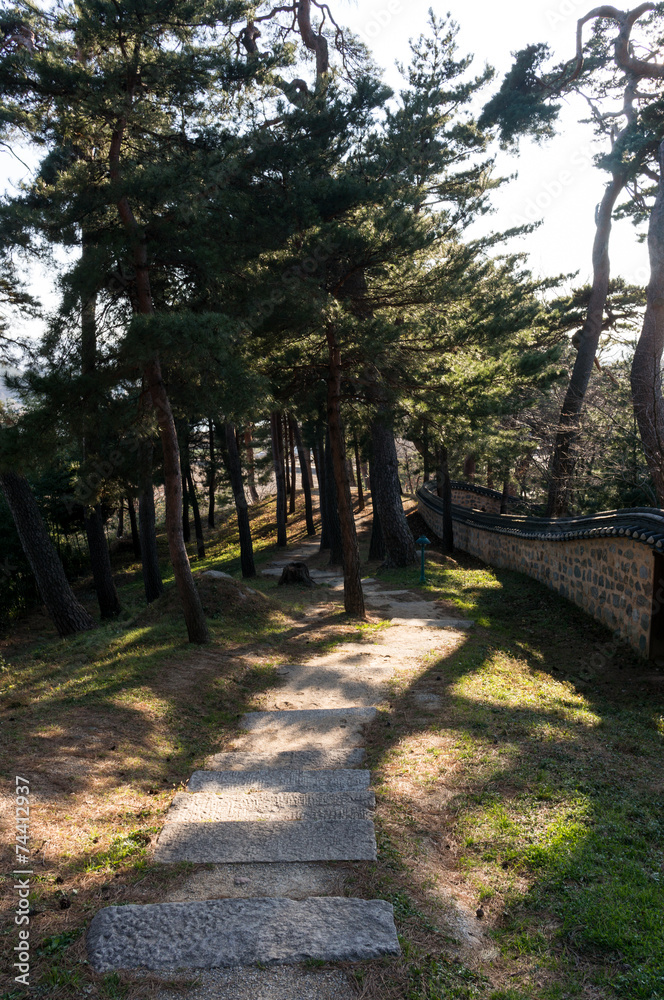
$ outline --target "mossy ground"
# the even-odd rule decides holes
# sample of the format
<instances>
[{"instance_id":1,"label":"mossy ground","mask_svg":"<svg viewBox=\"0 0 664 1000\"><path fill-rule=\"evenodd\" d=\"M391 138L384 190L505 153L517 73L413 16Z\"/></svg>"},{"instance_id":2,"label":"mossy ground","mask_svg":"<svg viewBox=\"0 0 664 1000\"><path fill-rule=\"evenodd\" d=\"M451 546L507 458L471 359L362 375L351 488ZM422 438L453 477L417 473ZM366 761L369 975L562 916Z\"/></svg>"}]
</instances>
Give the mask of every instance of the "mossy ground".
<instances>
[{"instance_id":1,"label":"mossy ground","mask_svg":"<svg viewBox=\"0 0 664 1000\"><path fill-rule=\"evenodd\" d=\"M404 955L352 969L363 995L384 1000L436 1000L477 997L493 1000L549 1000L580 997L662 1000L664 996L663 790L664 678L576 609L528 578L488 568L466 556L449 557L429 551L426 591L446 608L477 623L444 657L429 657L418 671L395 681L390 710L369 730L369 752L377 795L378 864L351 866L351 890L393 901ZM116 556L123 617L83 636L59 641L40 613L25 618L4 642L0 674L1 758L4 813L9 817L16 770L29 770L40 794L33 796L33 997L148 997L157 980L114 975L95 977L84 962L83 928L105 902L151 902L195 867L154 865L150 849L173 792L208 755L229 743L241 712L260 703L261 693L276 683L276 666L351 638L370 639L379 622L357 628L326 591L282 588L266 577L250 583L256 595L232 584L200 584L215 642L203 650L189 648L169 581L164 599L145 610L138 567L119 551ZM208 557L193 568L218 568L239 575L238 540L231 521L208 539ZM12 853L3 854L3 959L14 945ZM271 504L252 509L258 562L274 557ZM452 927L455 906L476 921L486 949L465 947ZM417 589L418 569L378 574L387 583ZM439 694L439 707L422 709L412 697L416 691ZM291 520L291 540L304 537L301 510ZM6 976L4 1000L25 995ZM302 615L313 602L321 606L315 621Z\"/></svg>"}]
</instances>

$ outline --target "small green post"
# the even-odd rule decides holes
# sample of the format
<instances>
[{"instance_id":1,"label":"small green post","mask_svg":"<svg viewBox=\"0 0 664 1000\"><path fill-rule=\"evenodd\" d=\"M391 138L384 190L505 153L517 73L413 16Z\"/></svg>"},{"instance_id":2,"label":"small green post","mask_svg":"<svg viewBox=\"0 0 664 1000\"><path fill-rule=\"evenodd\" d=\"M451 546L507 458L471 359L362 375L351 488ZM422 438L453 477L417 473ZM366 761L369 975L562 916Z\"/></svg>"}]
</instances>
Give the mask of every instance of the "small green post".
<instances>
[{"instance_id":1,"label":"small green post","mask_svg":"<svg viewBox=\"0 0 664 1000\"><path fill-rule=\"evenodd\" d=\"M421 546L421 571L419 583L424 585L425 581L425 547L430 544L430 540L425 536L420 536L415 543Z\"/></svg>"}]
</instances>

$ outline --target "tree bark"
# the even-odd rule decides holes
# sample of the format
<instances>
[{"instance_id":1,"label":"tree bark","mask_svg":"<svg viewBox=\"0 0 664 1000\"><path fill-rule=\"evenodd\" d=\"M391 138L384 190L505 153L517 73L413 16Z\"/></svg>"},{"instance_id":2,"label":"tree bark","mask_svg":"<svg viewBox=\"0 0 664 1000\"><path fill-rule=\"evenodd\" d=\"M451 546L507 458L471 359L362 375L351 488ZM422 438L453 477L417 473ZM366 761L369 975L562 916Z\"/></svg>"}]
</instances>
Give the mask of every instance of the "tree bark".
<instances>
[{"instance_id":1,"label":"tree bark","mask_svg":"<svg viewBox=\"0 0 664 1000\"><path fill-rule=\"evenodd\" d=\"M441 541L445 552L451 554L454 550L454 535L452 511L452 494L448 460L448 453L446 445L442 443L437 450L437 495L443 500L443 533Z\"/></svg>"},{"instance_id":2,"label":"tree bark","mask_svg":"<svg viewBox=\"0 0 664 1000\"><path fill-rule=\"evenodd\" d=\"M374 509L378 513L386 551L386 565L390 567L404 567L410 565L415 559L415 544L403 508L394 435L392 428L387 422L385 413L379 413L371 425L372 452L371 471L371 487Z\"/></svg>"},{"instance_id":3,"label":"tree bark","mask_svg":"<svg viewBox=\"0 0 664 1000\"><path fill-rule=\"evenodd\" d=\"M307 478L309 485L310 489L313 489L314 485L313 475L312 471L311 462L312 461L311 450L308 446L303 449L303 453L305 457L305 465Z\"/></svg>"},{"instance_id":4,"label":"tree bark","mask_svg":"<svg viewBox=\"0 0 664 1000\"><path fill-rule=\"evenodd\" d=\"M118 521L116 535L117 538L122 538L124 534L124 498L121 498L120 501L118 513Z\"/></svg>"},{"instance_id":5,"label":"tree bark","mask_svg":"<svg viewBox=\"0 0 664 1000\"><path fill-rule=\"evenodd\" d=\"M603 327L604 309L608 293L610 274L609 241L612 224L612 214L616 201L624 187L626 179L624 173L615 173L606 188L600 204L596 210L596 229L592 251L593 281L584 325L575 338L578 343L578 350L561 412L551 465L547 509L547 517L558 517L567 513L569 502L569 490L575 462L573 451L575 443L579 435L581 414Z\"/></svg>"},{"instance_id":6,"label":"tree bark","mask_svg":"<svg viewBox=\"0 0 664 1000\"><path fill-rule=\"evenodd\" d=\"M324 475L326 508L329 542L328 546L330 554L328 566L333 567L343 566L343 560L344 554L337 500L337 491L335 479L334 464L331 448L329 430L327 431L324 453L325 477Z\"/></svg>"},{"instance_id":7,"label":"tree bark","mask_svg":"<svg viewBox=\"0 0 664 1000\"><path fill-rule=\"evenodd\" d=\"M470 454L464 459L463 474L465 479L473 484L476 472L476 460L474 454Z\"/></svg>"},{"instance_id":8,"label":"tree bark","mask_svg":"<svg viewBox=\"0 0 664 1000\"><path fill-rule=\"evenodd\" d=\"M365 504L362 480L362 474L357 436L354 437L354 452L356 468L356 474L358 498L358 512L365 510Z\"/></svg>"},{"instance_id":9,"label":"tree bark","mask_svg":"<svg viewBox=\"0 0 664 1000\"><path fill-rule=\"evenodd\" d=\"M67 580L61 561L51 540L27 480L22 476L13 472L0 473L0 484L14 521L23 550L35 577L41 598L61 637L94 628L95 622L75 597Z\"/></svg>"},{"instance_id":10,"label":"tree bark","mask_svg":"<svg viewBox=\"0 0 664 1000\"><path fill-rule=\"evenodd\" d=\"M191 502L193 514L198 558L205 558L205 547L199 506L193 477L190 465L188 463L186 474L188 492Z\"/></svg>"},{"instance_id":11,"label":"tree bark","mask_svg":"<svg viewBox=\"0 0 664 1000\"><path fill-rule=\"evenodd\" d=\"M182 488L179 449L175 422L163 378L159 357L156 353L144 363L144 375L152 403L156 412L163 453L164 481L166 508L166 527L170 556L178 591L182 604L189 641L201 644L209 642L210 636L201 601L194 581L182 532L181 516ZM128 243L132 250L135 273L135 308L138 313L147 316L155 314L151 288L146 237L132 210L127 196L122 194L117 203L118 214L127 234ZM120 159L126 123L125 118L120 118L112 135L109 150L110 179L118 187L122 182ZM128 97L136 81L128 81Z\"/></svg>"},{"instance_id":12,"label":"tree bark","mask_svg":"<svg viewBox=\"0 0 664 1000\"><path fill-rule=\"evenodd\" d=\"M360 556L353 511L351 492L346 459L345 440L341 419L341 353L332 325L328 323L327 336L329 357L327 403L327 414L329 435L343 552L344 584L344 604L346 612L356 617L365 618L365 609L361 578Z\"/></svg>"},{"instance_id":13,"label":"tree bark","mask_svg":"<svg viewBox=\"0 0 664 1000\"><path fill-rule=\"evenodd\" d=\"M152 468L153 464L153 443L148 437L141 442L138 454L139 484L139 506L138 511L140 550L144 586L147 603L151 603L164 593L158 554Z\"/></svg>"},{"instance_id":14,"label":"tree bark","mask_svg":"<svg viewBox=\"0 0 664 1000\"><path fill-rule=\"evenodd\" d=\"M510 486L509 475L504 480L503 484L501 500L500 507L500 514L506 514L508 510L509 484Z\"/></svg>"},{"instance_id":15,"label":"tree bark","mask_svg":"<svg viewBox=\"0 0 664 1000\"><path fill-rule=\"evenodd\" d=\"M664 141L659 148L659 164L660 176L658 192L649 221L648 242L650 273L643 326L636 348L631 371L631 387L635 414L649 470L652 477L660 506L664 506L664 401L662 397L662 384L661 367L664 344Z\"/></svg>"},{"instance_id":16,"label":"tree bark","mask_svg":"<svg viewBox=\"0 0 664 1000\"><path fill-rule=\"evenodd\" d=\"M99 503L95 503L89 508L84 508L84 520L95 590L102 619L110 619L120 614L121 606L113 578L110 556ZM93 388L97 364L97 340L96 313L97 295L96 291L81 303L81 371ZM96 394L94 390L86 401L83 423L83 452L86 459L99 455L99 444ZM82 256L84 261L90 250L89 238L84 231L82 238Z\"/></svg>"},{"instance_id":17,"label":"tree bark","mask_svg":"<svg viewBox=\"0 0 664 1000\"><path fill-rule=\"evenodd\" d=\"M133 498L129 493L127 496L127 508L129 516L132 540L132 546L134 555L137 559L141 559L141 548L135 507Z\"/></svg>"},{"instance_id":18,"label":"tree bark","mask_svg":"<svg viewBox=\"0 0 664 1000\"><path fill-rule=\"evenodd\" d=\"M273 412L271 416L271 429L273 460L276 484L276 510L277 532L277 543L279 547L287 547L286 514L286 494L282 445L282 434L281 419L279 413Z\"/></svg>"},{"instance_id":19,"label":"tree bark","mask_svg":"<svg viewBox=\"0 0 664 1000\"><path fill-rule=\"evenodd\" d=\"M328 503L328 497L326 485L325 466L325 451L318 435L314 448L314 452L319 494L319 506L321 521L321 528L320 551L324 551L330 549L330 533Z\"/></svg>"},{"instance_id":20,"label":"tree bark","mask_svg":"<svg viewBox=\"0 0 664 1000\"><path fill-rule=\"evenodd\" d=\"M102 619L111 619L117 616L121 610L120 603L113 579L110 557L101 511L101 506L98 504L93 507L85 510L85 525L95 590L100 609Z\"/></svg>"},{"instance_id":21,"label":"tree bark","mask_svg":"<svg viewBox=\"0 0 664 1000\"><path fill-rule=\"evenodd\" d=\"M215 493L217 476L214 435L214 426L211 420L208 423L209 464L208 497L208 512L207 519L209 528L215 529Z\"/></svg>"},{"instance_id":22,"label":"tree bark","mask_svg":"<svg viewBox=\"0 0 664 1000\"><path fill-rule=\"evenodd\" d=\"M255 483L255 476L254 453L252 442L252 430L251 425L244 431L244 441L247 458L247 482L252 503L257 503L259 498Z\"/></svg>"},{"instance_id":23,"label":"tree bark","mask_svg":"<svg viewBox=\"0 0 664 1000\"><path fill-rule=\"evenodd\" d=\"M240 456L237 444L237 438L235 428L231 423L225 423L224 428L226 447L226 456L227 470L234 496L239 533L242 577L249 578L256 576L253 552L253 547L247 501L244 489Z\"/></svg>"},{"instance_id":24,"label":"tree bark","mask_svg":"<svg viewBox=\"0 0 664 1000\"><path fill-rule=\"evenodd\" d=\"M302 442L301 432L295 417L291 416L290 420L300 464L302 484L305 502L305 512L307 532L308 537L316 534L313 513L311 487L307 465L307 457Z\"/></svg>"},{"instance_id":25,"label":"tree bark","mask_svg":"<svg viewBox=\"0 0 664 1000\"><path fill-rule=\"evenodd\" d=\"M280 421L281 448L282 458L282 462L284 470L285 480L286 522L288 521L288 506L291 493L290 461L288 443L288 428L285 414Z\"/></svg>"},{"instance_id":26,"label":"tree bark","mask_svg":"<svg viewBox=\"0 0 664 1000\"><path fill-rule=\"evenodd\" d=\"M295 513L296 501L296 475L295 446L293 424L292 417L288 413L286 416L286 422L288 430L288 440L291 470L290 499L289 509L290 513Z\"/></svg>"},{"instance_id":27,"label":"tree bark","mask_svg":"<svg viewBox=\"0 0 664 1000\"><path fill-rule=\"evenodd\" d=\"M380 520L372 492L372 523L369 550L369 559L383 561L386 555L383 535L381 527Z\"/></svg>"}]
</instances>

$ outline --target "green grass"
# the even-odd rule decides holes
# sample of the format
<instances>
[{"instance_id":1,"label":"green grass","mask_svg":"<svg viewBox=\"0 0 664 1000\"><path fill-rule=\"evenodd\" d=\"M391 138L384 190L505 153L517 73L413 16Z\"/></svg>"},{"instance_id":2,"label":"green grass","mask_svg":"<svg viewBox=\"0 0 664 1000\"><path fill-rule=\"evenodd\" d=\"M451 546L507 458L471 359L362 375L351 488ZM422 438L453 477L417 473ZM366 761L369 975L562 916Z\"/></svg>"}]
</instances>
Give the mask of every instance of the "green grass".
<instances>
[{"instance_id":1,"label":"green grass","mask_svg":"<svg viewBox=\"0 0 664 1000\"><path fill-rule=\"evenodd\" d=\"M418 942L413 960L406 962L408 988L401 983L393 995L423 1000L446 996L554 1000L591 995L626 1000L664 1000L664 851L662 690L653 669L580 611L535 582L514 573L493 570L462 554L449 560L433 552L429 558L425 592L449 604L478 624L449 655L427 665L420 676L404 686L393 705L393 727L375 726L370 759L379 772L382 864L376 871L376 890L391 899L395 882L405 887L418 907L439 927L445 924L434 879L413 879L407 857L428 858L430 871L439 850L462 876L462 886L486 912L484 924L499 951L499 959L466 981L458 963L439 960L445 950L419 921L406 921L404 933ZM426 720L410 706L413 686L443 694L443 709ZM452 794L443 812L434 819L418 811L428 795L443 787ZM419 573L416 569L379 574L390 585L416 587ZM415 788L405 799L398 783L406 776ZM509 984L498 983L509 968Z\"/></svg>"}]
</instances>

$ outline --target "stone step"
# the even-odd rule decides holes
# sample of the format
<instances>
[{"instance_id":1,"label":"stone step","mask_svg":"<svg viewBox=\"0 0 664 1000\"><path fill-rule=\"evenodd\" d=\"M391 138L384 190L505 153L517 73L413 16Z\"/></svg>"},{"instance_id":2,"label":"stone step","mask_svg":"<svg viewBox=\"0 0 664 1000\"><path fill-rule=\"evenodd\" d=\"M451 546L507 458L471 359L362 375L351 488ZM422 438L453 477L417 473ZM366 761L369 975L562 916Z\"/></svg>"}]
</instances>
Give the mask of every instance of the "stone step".
<instances>
[{"instance_id":1,"label":"stone step","mask_svg":"<svg viewBox=\"0 0 664 1000\"><path fill-rule=\"evenodd\" d=\"M291 728L345 728L353 724L367 724L376 718L376 708L366 707L357 707L321 709L309 709L288 711L258 712L246 713L240 721L240 727L251 732L261 732L276 728L282 729Z\"/></svg>"},{"instance_id":2,"label":"stone step","mask_svg":"<svg viewBox=\"0 0 664 1000\"><path fill-rule=\"evenodd\" d=\"M358 995L344 970L335 968L313 969L300 965L275 965L265 968L250 966L196 970L196 985L189 988L185 994L169 989L158 989L152 996L152 1000L357 1000Z\"/></svg>"},{"instance_id":3,"label":"stone step","mask_svg":"<svg viewBox=\"0 0 664 1000\"><path fill-rule=\"evenodd\" d=\"M385 700L389 690L387 685L392 673L391 668L383 663L373 663L370 656L365 658L362 664L356 656L351 658L354 662L334 662L288 665L278 667L278 675L286 682L274 690L272 702L273 710L293 710L333 709L346 711L350 708L365 707L375 707Z\"/></svg>"},{"instance_id":4,"label":"stone step","mask_svg":"<svg viewBox=\"0 0 664 1000\"><path fill-rule=\"evenodd\" d=\"M336 896L345 895L348 866L335 863L307 862L262 863L252 862L208 865L198 868L182 881L178 880L176 885L160 899L164 902L187 902L221 898L284 897L292 899L304 899L316 896Z\"/></svg>"},{"instance_id":5,"label":"stone step","mask_svg":"<svg viewBox=\"0 0 664 1000\"><path fill-rule=\"evenodd\" d=\"M247 713L240 721L240 727L246 731L234 738L234 748L238 750L268 750L272 747L279 750L298 750L328 748L342 749L362 745L364 741L363 726L375 719L376 709L370 706L360 707L345 706L336 708L284 710Z\"/></svg>"},{"instance_id":6,"label":"stone step","mask_svg":"<svg viewBox=\"0 0 664 1000\"><path fill-rule=\"evenodd\" d=\"M290 769L313 770L349 769L361 766L366 757L366 751L361 746L349 749L329 750L320 749L283 751L271 753L227 752L216 754L207 759L209 769L222 771L229 770L252 771L267 769Z\"/></svg>"},{"instance_id":7,"label":"stone step","mask_svg":"<svg viewBox=\"0 0 664 1000\"><path fill-rule=\"evenodd\" d=\"M375 794L370 790L342 793L294 793L254 792L217 795L202 793L176 793L167 814L167 822L225 822L267 820L289 821L322 820L371 819L375 803Z\"/></svg>"},{"instance_id":8,"label":"stone step","mask_svg":"<svg viewBox=\"0 0 664 1000\"><path fill-rule=\"evenodd\" d=\"M359 961L400 954L391 904L381 900L367 901L341 897L315 897L303 901L275 898L263 898L105 907L94 916L87 934L89 963L98 974L123 969L147 968L155 971L179 968L207 968L256 964L292 964L308 960L335 961Z\"/></svg>"},{"instance_id":9,"label":"stone step","mask_svg":"<svg viewBox=\"0 0 664 1000\"><path fill-rule=\"evenodd\" d=\"M231 793L266 791L278 792L323 793L346 793L368 789L370 782L370 772L364 769L310 770L282 769L269 769L243 772L233 771L206 771L200 770L193 772L187 786L188 792Z\"/></svg>"},{"instance_id":10,"label":"stone step","mask_svg":"<svg viewBox=\"0 0 664 1000\"><path fill-rule=\"evenodd\" d=\"M413 627L429 627L445 629L467 630L474 626L474 620L455 619L443 618L438 619L426 618L410 618L402 616L400 617L391 619L391 625L407 625Z\"/></svg>"},{"instance_id":11,"label":"stone step","mask_svg":"<svg viewBox=\"0 0 664 1000\"><path fill-rule=\"evenodd\" d=\"M155 860L164 863L188 862L197 863L284 862L376 860L376 845L373 821L364 819L351 819L343 821L329 820L295 822L266 820L253 822L210 822L196 823L182 822L168 823L160 834L155 853Z\"/></svg>"}]
</instances>

